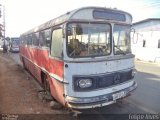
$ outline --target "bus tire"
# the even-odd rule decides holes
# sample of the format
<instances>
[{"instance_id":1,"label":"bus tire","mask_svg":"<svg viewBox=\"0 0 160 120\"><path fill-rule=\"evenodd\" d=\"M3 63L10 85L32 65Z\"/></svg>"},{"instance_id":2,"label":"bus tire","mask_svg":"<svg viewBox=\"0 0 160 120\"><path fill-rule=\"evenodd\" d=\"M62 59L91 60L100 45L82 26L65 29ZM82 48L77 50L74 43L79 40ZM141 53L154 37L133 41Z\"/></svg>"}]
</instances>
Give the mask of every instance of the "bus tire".
<instances>
[{"instance_id":1,"label":"bus tire","mask_svg":"<svg viewBox=\"0 0 160 120\"><path fill-rule=\"evenodd\" d=\"M42 85L44 89L46 92L50 92L49 79L48 81L47 75L43 72L41 73L42 81Z\"/></svg>"},{"instance_id":2,"label":"bus tire","mask_svg":"<svg viewBox=\"0 0 160 120\"><path fill-rule=\"evenodd\" d=\"M49 81L46 74L43 72L41 73L42 81L42 86L44 90L45 94L44 92L44 98L46 101L50 101L54 100L50 92L50 88Z\"/></svg>"}]
</instances>

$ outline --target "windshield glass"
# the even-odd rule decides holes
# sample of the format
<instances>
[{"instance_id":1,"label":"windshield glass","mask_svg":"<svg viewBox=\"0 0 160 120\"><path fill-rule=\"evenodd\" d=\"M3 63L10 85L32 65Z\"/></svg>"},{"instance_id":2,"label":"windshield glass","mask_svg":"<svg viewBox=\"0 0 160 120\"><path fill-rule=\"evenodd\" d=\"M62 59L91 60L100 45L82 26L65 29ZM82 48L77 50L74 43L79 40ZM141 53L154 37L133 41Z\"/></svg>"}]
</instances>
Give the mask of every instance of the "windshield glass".
<instances>
[{"instance_id":1,"label":"windshield glass","mask_svg":"<svg viewBox=\"0 0 160 120\"><path fill-rule=\"evenodd\" d=\"M19 41L17 40L18 41L15 40L11 42L13 43L11 44L15 45L19 45Z\"/></svg>"},{"instance_id":2,"label":"windshield glass","mask_svg":"<svg viewBox=\"0 0 160 120\"><path fill-rule=\"evenodd\" d=\"M87 23L69 23L67 27L67 53L69 57L91 57L102 56L107 55L111 53L110 30L110 25L108 24Z\"/></svg>"},{"instance_id":3,"label":"windshield glass","mask_svg":"<svg viewBox=\"0 0 160 120\"><path fill-rule=\"evenodd\" d=\"M126 54L131 52L130 36L130 26L122 25L114 25L113 34L114 50L114 54L118 55L121 54Z\"/></svg>"}]
</instances>

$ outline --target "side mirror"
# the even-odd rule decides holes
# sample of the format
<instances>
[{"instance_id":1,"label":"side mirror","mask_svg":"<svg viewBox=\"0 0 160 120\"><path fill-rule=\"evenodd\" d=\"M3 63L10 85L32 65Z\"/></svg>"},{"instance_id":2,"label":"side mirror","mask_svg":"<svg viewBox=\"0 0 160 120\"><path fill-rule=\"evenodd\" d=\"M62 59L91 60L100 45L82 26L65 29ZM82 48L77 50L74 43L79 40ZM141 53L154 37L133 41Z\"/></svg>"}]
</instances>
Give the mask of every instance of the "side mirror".
<instances>
[{"instance_id":1,"label":"side mirror","mask_svg":"<svg viewBox=\"0 0 160 120\"><path fill-rule=\"evenodd\" d=\"M135 43L134 39L135 40L134 36L135 38L135 34L136 32L134 28L131 28L130 32L131 38L132 41L133 39L133 44L136 44L138 42L136 41Z\"/></svg>"},{"instance_id":2,"label":"side mirror","mask_svg":"<svg viewBox=\"0 0 160 120\"><path fill-rule=\"evenodd\" d=\"M130 32L132 36L132 38L134 38L135 30L134 28L131 28Z\"/></svg>"}]
</instances>

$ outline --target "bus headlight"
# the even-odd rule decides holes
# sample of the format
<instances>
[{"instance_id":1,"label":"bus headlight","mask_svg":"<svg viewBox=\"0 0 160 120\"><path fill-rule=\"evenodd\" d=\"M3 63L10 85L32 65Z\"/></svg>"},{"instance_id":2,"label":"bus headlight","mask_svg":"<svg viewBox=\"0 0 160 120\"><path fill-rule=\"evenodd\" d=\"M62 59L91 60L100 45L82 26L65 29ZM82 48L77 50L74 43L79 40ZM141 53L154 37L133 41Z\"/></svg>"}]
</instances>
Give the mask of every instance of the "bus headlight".
<instances>
[{"instance_id":1,"label":"bus headlight","mask_svg":"<svg viewBox=\"0 0 160 120\"><path fill-rule=\"evenodd\" d=\"M79 80L78 84L80 88L88 88L92 86L92 80L90 79L83 79Z\"/></svg>"},{"instance_id":2,"label":"bus headlight","mask_svg":"<svg viewBox=\"0 0 160 120\"><path fill-rule=\"evenodd\" d=\"M135 70L137 69L133 69L132 72L132 77L134 77L137 71Z\"/></svg>"}]
</instances>

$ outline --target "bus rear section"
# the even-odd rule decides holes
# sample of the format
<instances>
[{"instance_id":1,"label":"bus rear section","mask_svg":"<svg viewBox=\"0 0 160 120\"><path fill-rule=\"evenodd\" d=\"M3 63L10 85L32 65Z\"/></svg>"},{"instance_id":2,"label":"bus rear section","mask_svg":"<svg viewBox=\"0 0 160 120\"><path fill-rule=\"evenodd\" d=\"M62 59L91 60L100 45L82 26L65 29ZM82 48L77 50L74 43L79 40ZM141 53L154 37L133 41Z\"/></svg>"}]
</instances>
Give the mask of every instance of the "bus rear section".
<instances>
[{"instance_id":1,"label":"bus rear section","mask_svg":"<svg viewBox=\"0 0 160 120\"><path fill-rule=\"evenodd\" d=\"M131 51L130 30L131 30L132 18L130 14L119 10L96 7L87 7L71 11L66 14L59 17L43 24L21 35L22 43L20 47L20 57L23 63L24 67L28 69L38 80L45 90L51 93L52 97L64 106L73 109L85 109L105 106L114 103L118 100L128 96L133 91L136 89L137 85L136 81L134 80L134 76L136 72L134 62L134 56ZM43 41L47 45L43 47Z\"/></svg>"}]
</instances>

